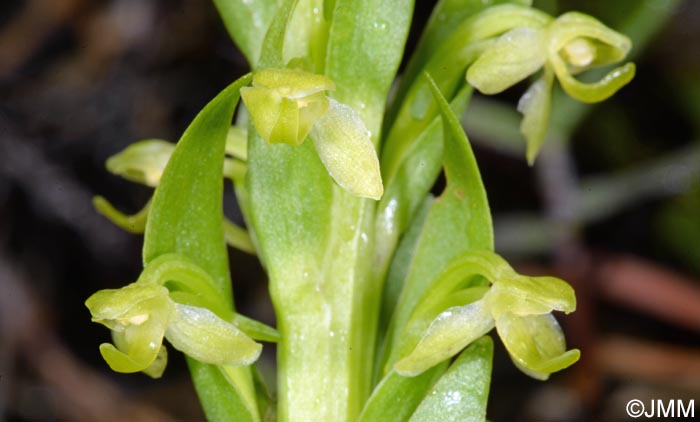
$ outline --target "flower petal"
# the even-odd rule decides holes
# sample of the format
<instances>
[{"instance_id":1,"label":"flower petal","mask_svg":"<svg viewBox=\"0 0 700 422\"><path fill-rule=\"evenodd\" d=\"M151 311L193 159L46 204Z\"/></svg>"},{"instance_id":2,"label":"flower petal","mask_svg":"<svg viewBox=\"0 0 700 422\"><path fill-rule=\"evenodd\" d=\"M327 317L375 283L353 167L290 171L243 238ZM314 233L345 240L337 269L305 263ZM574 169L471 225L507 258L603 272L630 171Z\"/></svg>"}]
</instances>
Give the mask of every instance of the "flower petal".
<instances>
[{"instance_id":1,"label":"flower petal","mask_svg":"<svg viewBox=\"0 0 700 422\"><path fill-rule=\"evenodd\" d=\"M580 358L580 351L576 349L566 350L564 335L556 319L550 314L520 317L510 313L504 313L496 320L496 328L514 363L524 372L534 378L545 381L551 373L561 370L575 363Z\"/></svg>"},{"instance_id":2,"label":"flower petal","mask_svg":"<svg viewBox=\"0 0 700 422\"><path fill-rule=\"evenodd\" d=\"M402 375L409 376L414 376L419 374L442 361L455 355L472 342L492 329L494 325L494 319L490 316L483 299L464 306L449 308L436 317L429 327L427 331L413 351L394 365L395 370Z\"/></svg>"},{"instance_id":3,"label":"flower petal","mask_svg":"<svg viewBox=\"0 0 700 422\"><path fill-rule=\"evenodd\" d=\"M474 63L467 72L467 81L481 92L485 94L496 94L510 87L538 70L545 62L547 55L543 31L526 28L517 28L503 34L492 47L488 48Z\"/></svg>"},{"instance_id":4,"label":"flower petal","mask_svg":"<svg viewBox=\"0 0 700 422\"><path fill-rule=\"evenodd\" d=\"M529 164L532 165L540 149L546 135L551 107L551 95L553 76L551 69L546 65L544 75L531 85L521 98L518 104L518 111L523 114L523 119L520 126L520 130L526 139L527 149L526 155Z\"/></svg>"},{"instance_id":5,"label":"flower petal","mask_svg":"<svg viewBox=\"0 0 700 422\"><path fill-rule=\"evenodd\" d=\"M383 187L378 158L368 131L358 113L348 106L329 98L330 104L328 110L316 123L311 131L311 136L319 156L332 178L343 188L353 194L358 196L371 198L376 200L380 199L383 193Z\"/></svg>"},{"instance_id":6,"label":"flower petal","mask_svg":"<svg viewBox=\"0 0 700 422\"><path fill-rule=\"evenodd\" d=\"M208 309L175 303L176 311L166 331L166 337L175 348L196 359L203 362L218 365L247 365L253 363L259 356L262 346L254 341L244 334L232 324L221 319Z\"/></svg>"}]
</instances>

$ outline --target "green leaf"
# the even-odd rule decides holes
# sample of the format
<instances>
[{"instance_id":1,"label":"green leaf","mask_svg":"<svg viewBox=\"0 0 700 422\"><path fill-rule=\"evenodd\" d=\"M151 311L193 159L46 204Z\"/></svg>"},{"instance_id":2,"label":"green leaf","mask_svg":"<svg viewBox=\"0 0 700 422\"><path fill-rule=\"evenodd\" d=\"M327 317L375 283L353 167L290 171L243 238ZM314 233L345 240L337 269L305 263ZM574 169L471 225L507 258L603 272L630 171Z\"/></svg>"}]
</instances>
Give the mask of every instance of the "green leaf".
<instances>
[{"instance_id":1,"label":"green leaf","mask_svg":"<svg viewBox=\"0 0 700 422\"><path fill-rule=\"evenodd\" d=\"M236 313L233 318L233 324L250 337L254 339L269 342L276 342L280 340L280 335L277 330L265 324L250 318L244 316L244 315Z\"/></svg>"},{"instance_id":2,"label":"green leaf","mask_svg":"<svg viewBox=\"0 0 700 422\"><path fill-rule=\"evenodd\" d=\"M328 40L326 63L326 73L336 84L337 89L332 96L340 102L348 105L359 113L376 144L379 138L386 97L402 58L404 46L411 21L413 6L413 0L336 0Z\"/></svg>"},{"instance_id":3,"label":"green leaf","mask_svg":"<svg viewBox=\"0 0 700 422\"><path fill-rule=\"evenodd\" d=\"M383 335L385 331L396 306L414 254L416 245L421 234L429 211L434 201L433 195L428 195L425 199L422 205L418 210L406 233L402 237L396 252L393 256L386 278L380 311L380 333Z\"/></svg>"},{"instance_id":4,"label":"green leaf","mask_svg":"<svg viewBox=\"0 0 700 422\"><path fill-rule=\"evenodd\" d=\"M226 141L234 110L239 98L240 88L251 83L252 75L245 75L230 85L215 98L196 116L178 143L165 170L154 196L146 228L143 253L144 265L165 253L179 253L188 257L211 276L222 300L233 310L233 304L223 226L223 165ZM216 366L204 365L188 357L195 386L209 420L223 420L258 421L259 417L254 394L244 393L253 389L250 371L247 367L234 367L229 371L234 374L224 378Z\"/></svg>"},{"instance_id":5,"label":"green leaf","mask_svg":"<svg viewBox=\"0 0 700 422\"><path fill-rule=\"evenodd\" d=\"M470 250L493 250L493 231L488 203L477 165L467 139L457 119L439 90L430 77L426 75L442 114L445 143L444 162L447 185L444 191L431 208L422 233L415 250L414 256L390 329L389 345L386 349L388 356L386 370L399 358L411 351L420 338L403 338L403 330L413 310L430 285L454 258Z\"/></svg>"},{"instance_id":6,"label":"green leaf","mask_svg":"<svg viewBox=\"0 0 700 422\"><path fill-rule=\"evenodd\" d=\"M392 178L385 180L387 188L379 204L377 214L377 261L380 269L385 267L392 256L399 238L406 230L418 208L434 184L442 168L444 144L441 118L437 115L431 124L424 129L406 151L399 168ZM451 106L457 116L463 114L472 92L472 87L464 86L452 101Z\"/></svg>"},{"instance_id":7,"label":"green leaf","mask_svg":"<svg viewBox=\"0 0 700 422\"><path fill-rule=\"evenodd\" d=\"M251 75L246 75L234 82L209 103L195 118L181 138L166 167L160 184L155 192L145 232L143 255L145 264L162 254L175 252L187 256L214 278L218 290L228 303L232 303L227 254L223 232L223 181L222 176L225 145L234 110L239 98L239 89L251 82Z\"/></svg>"},{"instance_id":8,"label":"green leaf","mask_svg":"<svg viewBox=\"0 0 700 422\"><path fill-rule=\"evenodd\" d=\"M262 46L262 51L258 68L283 68L286 64L283 57L283 53L288 26L291 20L298 1L299 0L282 0L278 7L273 19L265 36Z\"/></svg>"},{"instance_id":9,"label":"green leaf","mask_svg":"<svg viewBox=\"0 0 700 422\"><path fill-rule=\"evenodd\" d=\"M220 366L205 364L194 359L187 359L187 363L194 382L194 386L208 421L221 422L233 421L248 422L260 421L256 407L254 412L250 407L250 395L245 393L240 386L250 383L252 389L252 377L243 381L231 383L231 379ZM250 375L251 370L244 367L236 367L241 373Z\"/></svg>"},{"instance_id":10,"label":"green leaf","mask_svg":"<svg viewBox=\"0 0 700 422\"><path fill-rule=\"evenodd\" d=\"M392 370L384 378L375 388L372 394L365 404L364 408L359 418L359 422L400 422L407 421L416 408L424 398L430 389L445 371L449 364L443 363L415 377L405 377Z\"/></svg>"},{"instance_id":11,"label":"green leaf","mask_svg":"<svg viewBox=\"0 0 700 422\"><path fill-rule=\"evenodd\" d=\"M259 58L264 37L267 32L277 7L277 0L214 0L215 5L230 35L246 57L251 67L255 68Z\"/></svg>"},{"instance_id":12,"label":"green leaf","mask_svg":"<svg viewBox=\"0 0 700 422\"><path fill-rule=\"evenodd\" d=\"M411 418L410 422L440 422L449 421L472 422L481 422L485 420L492 368L493 342L490 337L485 336L475 342L463 352L459 356L420 404Z\"/></svg>"}]
</instances>

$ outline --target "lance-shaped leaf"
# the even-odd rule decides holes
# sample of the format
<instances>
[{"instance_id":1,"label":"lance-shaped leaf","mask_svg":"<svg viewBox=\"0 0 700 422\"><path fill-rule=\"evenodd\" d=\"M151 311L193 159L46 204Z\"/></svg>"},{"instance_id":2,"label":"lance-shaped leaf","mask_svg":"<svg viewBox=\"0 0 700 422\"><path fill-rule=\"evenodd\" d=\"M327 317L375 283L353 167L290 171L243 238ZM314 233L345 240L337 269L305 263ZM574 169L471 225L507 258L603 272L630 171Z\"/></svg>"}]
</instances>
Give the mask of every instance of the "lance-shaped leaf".
<instances>
[{"instance_id":1,"label":"lance-shaped leaf","mask_svg":"<svg viewBox=\"0 0 700 422\"><path fill-rule=\"evenodd\" d=\"M311 137L321 160L331 176L340 186L354 195L379 200L383 193L383 188L377 155L369 133L359 115L349 106L340 103L330 98L330 106L327 112L316 123L311 132Z\"/></svg>"},{"instance_id":2,"label":"lance-shaped leaf","mask_svg":"<svg viewBox=\"0 0 700 422\"><path fill-rule=\"evenodd\" d=\"M214 0L214 3L230 35L246 57L251 67L255 67L258 61L264 38L277 8L277 1L273 0Z\"/></svg>"},{"instance_id":3,"label":"lance-shaped leaf","mask_svg":"<svg viewBox=\"0 0 700 422\"><path fill-rule=\"evenodd\" d=\"M416 245L413 259L389 329L385 351L383 368L386 373L399 358L403 357L412 350L420 339L402 337L402 333L415 307L431 284L453 259L470 250L493 250L493 233L490 213L486 196L477 165L467 139L455 115L431 78L426 75L442 114L445 145L444 158L447 185L445 190L433 204L429 212L419 239Z\"/></svg>"},{"instance_id":4,"label":"lance-shaped leaf","mask_svg":"<svg viewBox=\"0 0 700 422\"><path fill-rule=\"evenodd\" d=\"M239 98L240 88L249 84L253 77L246 75L236 81L224 90L201 111L185 132L170 159L155 194L146 229L143 254L145 264L163 254L176 252L185 255L208 273L214 281L214 287L229 308L233 310L233 302L223 228L223 165L226 141L234 110ZM195 386L209 419L251 421L259 420L250 370L245 367L219 367L207 365L192 359L188 359Z\"/></svg>"},{"instance_id":5,"label":"lance-shaped leaf","mask_svg":"<svg viewBox=\"0 0 700 422\"><path fill-rule=\"evenodd\" d=\"M396 422L407 421L434 384L445 371L447 367L447 363L436 366L415 377L407 377L400 375L394 370L390 371L375 388L370 397L366 402L359 418L359 422Z\"/></svg>"},{"instance_id":6,"label":"lance-shaped leaf","mask_svg":"<svg viewBox=\"0 0 700 422\"><path fill-rule=\"evenodd\" d=\"M481 422L485 420L492 369L493 343L490 337L485 336L475 342L464 351L460 355L426 396L410 419L411 422L439 422L444 421Z\"/></svg>"}]
</instances>

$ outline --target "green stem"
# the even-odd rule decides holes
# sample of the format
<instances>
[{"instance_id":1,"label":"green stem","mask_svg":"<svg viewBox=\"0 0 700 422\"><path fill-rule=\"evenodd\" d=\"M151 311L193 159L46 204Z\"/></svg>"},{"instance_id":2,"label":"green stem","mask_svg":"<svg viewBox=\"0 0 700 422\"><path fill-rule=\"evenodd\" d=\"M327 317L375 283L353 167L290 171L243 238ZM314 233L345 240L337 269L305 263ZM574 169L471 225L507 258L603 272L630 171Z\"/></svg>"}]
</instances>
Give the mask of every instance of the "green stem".
<instances>
[{"instance_id":1,"label":"green stem","mask_svg":"<svg viewBox=\"0 0 700 422\"><path fill-rule=\"evenodd\" d=\"M283 271L271 275L271 294L278 313L278 327L282 338L278 346L278 371L279 393L278 415L280 421L354 421L369 394L374 344L378 314L379 297L371 271L371 231L374 205L371 201L358 199L334 186L330 235L325 254L321 259L299 260Z\"/></svg>"}]
</instances>

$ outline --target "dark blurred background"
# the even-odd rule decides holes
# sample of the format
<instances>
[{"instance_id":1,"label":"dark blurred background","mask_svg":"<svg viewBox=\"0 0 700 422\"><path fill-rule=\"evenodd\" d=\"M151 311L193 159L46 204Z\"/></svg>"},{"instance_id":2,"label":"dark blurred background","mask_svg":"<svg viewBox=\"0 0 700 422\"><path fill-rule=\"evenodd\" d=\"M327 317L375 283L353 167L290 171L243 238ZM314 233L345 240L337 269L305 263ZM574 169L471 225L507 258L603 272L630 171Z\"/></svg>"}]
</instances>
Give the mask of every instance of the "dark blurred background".
<instances>
[{"instance_id":1,"label":"dark blurred background","mask_svg":"<svg viewBox=\"0 0 700 422\"><path fill-rule=\"evenodd\" d=\"M159 138L175 141L204 104L248 67L231 41L208 0L3 0L0 4L0 418L7 420L203 420L182 357L173 352L163 380L112 373L100 357L97 345L110 339L108 330L91 322L84 301L92 292L133 282L140 272L141 237L122 232L92 209L91 197L102 194L127 213L141 209L151 191L118 178L104 170L104 160L138 139ZM574 9L593 14L614 28L630 33L635 42L636 79L610 100L595 106L578 106L558 96L548 142L535 167L527 167L514 103L526 87L520 84L497 98L475 97L464 121L481 167L496 223L498 249L523 272L560 275L577 287L578 312L561 318L570 344L583 350L581 362L544 384L530 379L516 370L498 345L488 418L493 421L626 421L625 405L629 399L700 399L700 28L700 1L536 1L534 2L554 14ZM243 313L274 324L263 274L255 258L231 250L237 304ZM409 48L413 46L433 3L419 0ZM231 191L226 194L227 215L241 223ZM263 362L268 372L273 355L269 349Z\"/></svg>"}]
</instances>

